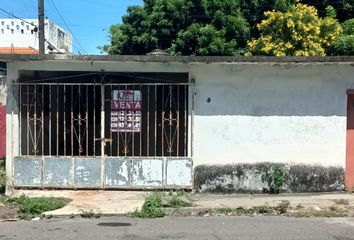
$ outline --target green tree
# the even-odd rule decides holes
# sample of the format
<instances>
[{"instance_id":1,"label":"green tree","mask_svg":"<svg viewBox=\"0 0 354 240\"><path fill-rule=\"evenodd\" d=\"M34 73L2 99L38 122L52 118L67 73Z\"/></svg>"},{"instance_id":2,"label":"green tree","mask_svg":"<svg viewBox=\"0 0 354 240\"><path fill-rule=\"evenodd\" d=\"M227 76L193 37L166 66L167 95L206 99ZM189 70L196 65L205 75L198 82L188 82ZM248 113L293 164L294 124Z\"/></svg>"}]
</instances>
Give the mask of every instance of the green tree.
<instances>
[{"instance_id":1,"label":"green tree","mask_svg":"<svg viewBox=\"0 0 354 240\"><path fill-rule=\"evenodd\" d=\"M202 25L197 23L190 26L185 30L179 33L175 42L171 48L172 52L178 55L198 55L202 56L213 55L236 55L236 48L237 44L235 40L227 41L226 42L224 30L218 30L212 25Z\"/></svg>"},{"instance_id":2,"label":"green tree","mask_svg":"<svg viewBox=\"0 0 354 240\"><path fill-rule=\"evenodd\" d=\"M334 19L330 17L322 18L318 17L316 8L302 4L296 4L287 11L286 12L276 11L271 11L265 12L265 19L260 22L257 26L260 32L260 37L252 40L248 42L249 52L248 50L247 55L260 55L283 56L322 56L326 54L325 49L333 45L340 34L342 30L338 22Z\"/></svg>"},{"instance_id":3,"label":"green tree","mask_svg":"<svg viewBox=\"0 0 354 240\"><path fill-rule=\"evenodd\" d=\"M333 7L336 11L339 22L343 22L349 19L354 18L354 0L330 0L332 1L326 0L302 0L301 3L310 5L315 7L318 11L319 17L323 17L327 16L327 12L326 9L329 5Z\"/></svg>"},{"instance_id":4,"label":"green tree","mask_svg":"<svg viewBox=\"0 0 354 240\"><path fill-rule=\"evenodd\" d=\"M111 26L110 31L111 45L99 48L102 50L108 50L108 54L145 54L155 49L162 49L168 51L172 54L177 54L186 55L190 54L207 55L232 55L237 53L240 48L244 48L250 36L250 27L240 8L240 0L145 0L143 6L137 6L129 7L127 13L123 18L123 23ZM192 42L196 44L187 44Z\"/></svg>"},{"instance_id":5,"label":"green tree","mask_svg":"<svg viewBox=\"0 0 354 240\"><path fill-rule=\"evenodd\" d=\"M354 55L354 18L346 21L342 24L343 32L337 39L334 46L330 49L330 54L333 55Z\"/></svg>"}]
</instances>

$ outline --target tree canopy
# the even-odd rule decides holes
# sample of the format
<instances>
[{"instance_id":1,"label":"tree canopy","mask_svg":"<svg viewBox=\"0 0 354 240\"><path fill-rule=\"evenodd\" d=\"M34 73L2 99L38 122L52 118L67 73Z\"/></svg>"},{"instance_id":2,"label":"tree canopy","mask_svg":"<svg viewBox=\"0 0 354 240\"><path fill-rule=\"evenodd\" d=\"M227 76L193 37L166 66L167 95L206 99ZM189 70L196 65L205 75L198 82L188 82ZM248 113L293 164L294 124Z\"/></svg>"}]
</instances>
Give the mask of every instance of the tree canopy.
<instances>
[{"instance_id":1,"label":"tree canopy","mask_svg":"<svg viewBox=\"0 0 354 240\"><path fill-rule=\"evenodd\" d=\"M292 56L325 56L325 49L334 45L337 38L341 33L342 29L338 22L332 17L319 18L315 7L301 4L297 4L285 12L277 11L269 11L265 12L265 19L259 24L257 26L260 32L260 38L251 40L248 44L249 50L245 55L249 55Z\"/></svg>"},{"instance_id":2,"label":"tree canopy","mask_svg":"<svg viewBox=\"0 0 354 240\"><path fill-rule=\"evenodd\" d=\"M282 38L282 43L294 46L293 50L287 50L282 53L278 51L278 55L310 55L339 54L338 46L344 43L345 52L348 53L348 47L350 50L353 37L351 33L339 36L340 30L334 16L342 23L354 17L354 0L302 0L301 3L310 5L316 12L316 18L311 18L315 22L309 38L318 38L312 47L303 50L308 53L300 54L301 48L307 44L298 42L294 38L289 39L284 28L278 29L280 21L274 21L266 27L261 24L271 16L263 13L270 12L280 13L276 17L291 11L297 6L299 0L144 0L142 6L129 6L126 14L122 19L122 23L110 26L110 38L111 44L99 48L103 51L113 54L140 55L148 53L156 49L162 49L173 55L241 55L246 52L256 54L277 55L273 50L267 53L260 51L252 51L250 43L256 39L264 39L265 31L277 31L277 38ZM327 34L334 30L334 41L329 42ZM321 30L319 36L316 31L318 26ZM304 28L301 28L298 34L303 34ZM307 20L299 25L309 24ZM294 22L299 21L293 17Z\"/></svg>"}]
</instances>

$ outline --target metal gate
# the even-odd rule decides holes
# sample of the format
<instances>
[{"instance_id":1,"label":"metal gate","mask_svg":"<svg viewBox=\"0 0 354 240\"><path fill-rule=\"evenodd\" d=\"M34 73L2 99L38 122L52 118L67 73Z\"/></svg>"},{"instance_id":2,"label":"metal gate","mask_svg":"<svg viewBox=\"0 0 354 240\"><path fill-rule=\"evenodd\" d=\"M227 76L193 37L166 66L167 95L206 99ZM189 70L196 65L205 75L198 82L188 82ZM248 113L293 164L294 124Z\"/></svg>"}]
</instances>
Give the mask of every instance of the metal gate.
<instances>
[{"instance_id":1,"label":"metal gate","mask_svg":"<svg viewBox=\"0 0 354 240\"><path fill-rule=\"evenodd\" d=\"M72 82L64 83L51 83L45 82L35 83L27 82L18 84L20 156L14 158L14 184L18 187L75 188L190 188L192 184L192 163L190 152L190 107L189 103L190 89L191 83L134 82L130 83L103 82L97 83Z\"/></svg>"}]
</instances>

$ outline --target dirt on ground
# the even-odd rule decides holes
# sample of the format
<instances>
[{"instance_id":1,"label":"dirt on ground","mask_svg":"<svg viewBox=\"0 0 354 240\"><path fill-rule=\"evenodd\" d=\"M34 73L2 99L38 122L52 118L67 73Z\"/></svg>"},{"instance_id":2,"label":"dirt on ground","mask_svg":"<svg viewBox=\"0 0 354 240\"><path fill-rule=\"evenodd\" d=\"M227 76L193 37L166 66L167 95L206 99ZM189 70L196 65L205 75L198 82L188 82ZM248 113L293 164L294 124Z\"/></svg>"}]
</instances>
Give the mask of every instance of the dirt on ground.
<instances>
[{"instance_id":1,"label":"dirt on ground","mask_svg":"<svg viewBox=\"0 0 354 240\"><path fill-rule=\"evenodd\" d=\"M15 219L16 219L18 215L17 208L11 204L7 203L3 203L0 199L0 220Z\"/></svg>"}]
</instances>

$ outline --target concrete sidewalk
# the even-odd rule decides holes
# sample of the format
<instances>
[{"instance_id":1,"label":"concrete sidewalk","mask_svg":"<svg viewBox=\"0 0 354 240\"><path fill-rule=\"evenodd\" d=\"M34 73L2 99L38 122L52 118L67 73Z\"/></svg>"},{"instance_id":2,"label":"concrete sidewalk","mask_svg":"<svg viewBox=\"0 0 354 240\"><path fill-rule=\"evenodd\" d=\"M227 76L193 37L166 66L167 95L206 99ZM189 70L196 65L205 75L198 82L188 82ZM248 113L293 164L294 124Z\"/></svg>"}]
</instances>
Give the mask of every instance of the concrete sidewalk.
<instances>
[{"instance_id":1,"label":"concrete sidewalk","mask_svg":"<svg viewBox=\"0 0 354 240\"><path fill-rule=\"evenodd\" d=\"M61 209L45 213L45 215L58 216L67 216L80 215L84 213L92 213L104 215L123 215L140 207L143 205L145 196L150 192L128 191L44 191L34 190L26 191L22 190L20 191L15 191L14 196L19 196L24 193L30 197L38 197L42 196L65 197L73 200L68 205ZM192 195L193 206L188 208L191 211L196 211L206 209L235 208L240 207L248 208L267 204L270 206L277 206L281 201L286 200L290 201L290 205L294 207L301 205L304 207L315 207L324 208L336 205L338 201L343 200L351 206L354 206L354 194L340 192L342 193L325 193L283 194L277 195L257 194L253 195L243 194L196 194Z\"/></svg>"}]
</instances>

